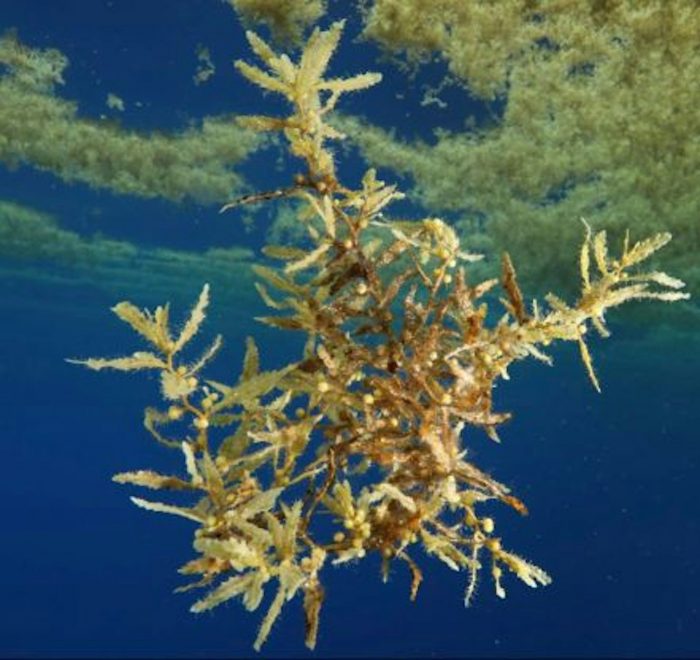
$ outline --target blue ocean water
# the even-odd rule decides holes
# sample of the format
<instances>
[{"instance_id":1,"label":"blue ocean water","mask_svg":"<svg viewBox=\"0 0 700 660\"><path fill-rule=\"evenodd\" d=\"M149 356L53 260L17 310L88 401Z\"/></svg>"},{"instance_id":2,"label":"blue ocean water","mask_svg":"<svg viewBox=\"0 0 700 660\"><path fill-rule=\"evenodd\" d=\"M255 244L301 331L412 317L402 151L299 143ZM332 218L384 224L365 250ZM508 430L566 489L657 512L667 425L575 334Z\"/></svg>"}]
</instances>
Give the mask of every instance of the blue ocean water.
<instances>
[{"instance_id":1,"label":"blue ocean water","mask_svg":"<svg viewBox=\"0 0 700 660\"><path fill-rule=\"evenodd\" d=\"M553 585L534 591L509 578L507 600L496 599L486 577L470 610L462 606L464 577L431 560L422 563L426 578L415 603L408 601L409 574L398 565L384 585L375 559L325 571L326 595L317 652L318 657L503 657L561 656L690 657L700 653L699 501L697 491L700 463L699 355L682 342L648 344L635 355L635 331L612 320L613 338L592 344L604 394L594 393L573 347L555 350L556 367L522 363L496 391L497 408L515 413L497 446L478 436L470 444L481 466L511 486L532 511L527 520L503 510L495 513L506 544L552 574ZM129 489L110 482L111 474L139 467L174 467L176 460L150 440L142 426L141 410L157 402L156 382L137 375L95 374L66 363L65 357L131 352L139 347L107 310L129 290L109 290L61 265L2 257L0 289L0 428L3 452L0 504L2 508L0 655L16 657L249 657L259 619L234 602L201 616L188 613L193 594L171 594L182 582L175 569L191 557L191 530L186 521L137 510L128 499ZM209 0L4 0L0 5L0 31L14 27L29 46L58 48L72 60L61 95L78 101L81 117L104 115L108 91L132 101L118 118L125 127L142 130L179 130L203 115L265 111L268 100L238 80L228 63L246 53L242 29L225 3ZM246 233L235 219L219 217L216 206L145 200L63 183L51 175L22 165L15 170L0 168L0 197L53 215L63 228L88 236L96 233L140 245L199 250L233 243L259 250L265 227ZM234 379L241 362L243 338L252 332L261 339L264 367L272 368L298 357L299 343L257 328L251 318L263 308L251 295L241 304L217 309L217 291L205 332L228 337L214 377ZM412 101L413 83L387 78L382 87L347 99L343 110L360 113L371 105L373 121L395 128L399 135L429 137L429 126L456 127L462 115ZM260 656L303 656L303 615L298 601L287 606ZM341 49L333 69L341 74L385 66L371 45L348 42ZM220 70L208 85L194 87L195 50L200 43L207 45ZM253 161L248 176L263 189L270 169ZM141 288L136 302L146 307L161 303L162 283L152 297ZM192 299L203 282L194 282L180 301ZM343 2L334 3L331 11L342 14ZM236 292L227 291L222 299L236 301Z\"/></svg>"}]
</instances>

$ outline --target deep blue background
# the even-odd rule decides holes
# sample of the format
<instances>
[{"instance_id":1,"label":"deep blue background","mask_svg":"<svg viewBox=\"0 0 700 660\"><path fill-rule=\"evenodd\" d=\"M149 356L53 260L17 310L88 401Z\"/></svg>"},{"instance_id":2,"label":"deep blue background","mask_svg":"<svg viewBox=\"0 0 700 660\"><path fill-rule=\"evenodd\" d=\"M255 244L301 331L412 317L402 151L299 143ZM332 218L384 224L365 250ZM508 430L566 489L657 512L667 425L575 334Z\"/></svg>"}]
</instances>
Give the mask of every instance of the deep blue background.
<instances>
[{"instance_id":1,"label":"deep blue background","mask_svg":"<svg viewBox=\"0 0 700 660\"><path fill-rule=\"evenodd\" d=\"M381 584L376 560L325 571L327 595L317 656L691 656L700 653L698 483L699 458L698 357L681 343L635 354L626 330L613 324L614 338L594 347L604 395L594 394L572 348L559 349L554 370L538 364L518 365L496 394L499 407L516 413L497 447L478 435L466 438L478 462L527 501L532 514L526 520L500 509L493 511L505 545L549 570L553 585L533 592L509 575L507 600L499 602L486 579L471 610L461 607L465 579L432 560L421 561L427 578L415 603L408 602L408 572L398 565L388 585ZM249 615L235 602L200 617L187 612L193 594L172 595L172 589L182 583L174 570L191 556L188 522L137 510L128 500L129 489L110 483L113 472L146 467L167 469L180 460L154 444L140 426L143 406L157 403L156 383L144 377L90 373L64 363L63 357L135 350L133 339L106 311L116 301L90 287L51 288L28 279L0 282L0 508L3 532L0 544L0 656L249 656L260 614ZM270 101L239 81L228 62L245 53L242 31L229 8L216 0L3 0L0 4L0 29L14 26L29 45L59 48L72 59L61 94L79 101L82 115L96 117L105 112L106 92L115 92L128 102L122 123L138 129L177 129L208 113L262 111ZM65 186L49 175L23 168L14 172L0 171L0 196L58 215L62 226L87 234L96 231L148 245L199 248L236 241L259 245L260 233L248 237L230 224L222 225L213 208L116 197L81 185ZM403 135L429 137L430 126L458 127L466 114L457 97L447 110L420 107L418 86L392 74L380 88L346 100L343 110L363 113ZM252 331L261 336L266 368L296 358L298 348L220 308L205 327L210 335L221 330L229 338L215 376L225 378L239 367L243 337ZM279 656L304 654L301 607L289 603L261 655ZM335 64L335 74L377 68L375 49L346 40ZM208 46L219 69L212 82L198 88L192 84L197 43ZM263 168L248 173L253 182L266 180ZM409 94L400 106L394 94ZM331 4L338 16L344 3Z\"/></svg>"}]
</instances>

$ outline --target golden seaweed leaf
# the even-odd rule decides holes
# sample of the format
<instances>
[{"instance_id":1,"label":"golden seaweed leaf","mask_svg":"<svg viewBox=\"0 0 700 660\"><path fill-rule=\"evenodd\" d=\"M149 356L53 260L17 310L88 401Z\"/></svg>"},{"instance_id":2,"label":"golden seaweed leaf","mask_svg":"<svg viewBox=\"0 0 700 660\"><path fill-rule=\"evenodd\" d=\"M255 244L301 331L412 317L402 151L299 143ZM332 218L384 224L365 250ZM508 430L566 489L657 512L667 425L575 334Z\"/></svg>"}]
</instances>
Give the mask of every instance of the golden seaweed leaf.
<instances>
[{"instance_id":1,"label":"golden seaweed leaf","mask_svg":"<svg viewBox=\"0 0 700 660\"><path fill-rule=\"evenodd\" d=\"M381 493L390 500L396 501L408 511L414 514L417 510L417 506L415 500L401 491L401 489L394 485L387 482L383 482L374 488L376 493Z\"/></svg>"},{"instance_id":2,"label":"golden seaweed leaf","mask_svg":"<svg viewBox=\"0 0 700 660\"><path fill-rule=\"evenodd\" d=\"M206 522L206 517L200 512L193 508L181 507L163 503L150 501L135 497L130 497L131 501L138 506L147 510L155 512L166 513L186 518L193 521L201 523Z\"/></svg>"},{"instance_id":3,"label":"golden seaweed leaf","mask_svg":"<svg viewBox=\"0 0 700 660\"><path fill-rule=\"evenodd\" d=\"M305 616L305 645L312 651L315 647L317 642L320 613L324 598L324 590L319 580L315 577L307 581L304 587L304 599L303 604Z\"/></svg>"},{"instance_id":4,"label":"golden seaweed leaf","mask_svg":"<svg viewBox=\"0 0 700 660\"><path fill-rule=\"evenodd\" d=\"M309 39L303 52L299 65L296 81L300 89L310 89L319 84L325 72L331 57L339 42L342 29L345 21L335 23L328 31L315 30Z\"/></svg>"},{"instance_id":5,"label":"golden seaweed leaf","mask_svg":"<svg viewBox=\"0 0 700 660\"><path fill-rule=\"evenodd\" d=\"M289 424L281 428L267 431L249 431L248 436L257 442L263 442L287 451L288 456L287 460L291 463L301 454L309 443L311 434L316 426L322 419L321 415L306 417L298 421Z\"/></svg>"},{"instance_id":6,"label":"golden seaweed leaf","mask_svg":"<svg viewBox=\"0 0 700 660\"><path fill-rule=\"evenodd\" d=\"M663 272L653 271L652 272L644 273L637 275L629 275L626 280L628 282L639 280L650 282L672 289L680 289L685 287L685 283L681 280L673 277ZM687 299L688 295L684 294L682 299Z\"/></svg>"},{"instance_id":7,"label":"golden seaweed leaf","mask_svg":"<svg viewBox=\"0 0 700 660\"><path fill-rule=\"evenodd\" d=\"M263 301L267 306L277 310L281 310L285 308L284 304L278 302L271 297L266 288L260 282L255 282L255 287Z\"/></svg>"},{"instance_id":8,"label":"golden seaweed leaf","mask_svg":"<svg viewBox=\"0 0 700 660\"><path fill-rule=\"evenodd\" d=\"M194 548L207 557L224 560L229 567L238 572L244 571L248 569L260 569L266 564L265 552L270 544L269 534L267 537L248 539L231 537L224 539L211 538L203 536L195 540ZM204 600L209 600L209 595Z\"/></svg>"},{"instance_id":9,"label":"golden seaweed leaf","mask_svg":"<svg viewBox=\"0 0 700 660\"><path fill-rule=\"evenodd\" d=\"M262 248L262 253L271 258L282 260L297 260L303 257L306 253L304 250L291 246L271 245L267 245Z\"/></svg>"},{"instance_id":10,"label":"golden seaweed leaf","mask_svg":"<svg viewBox=\"0 0 700 660\"><path fill-rule=\"evenodd\" d=\"M224 540L213 538L202 537L195 540L194 547L209 562L217 562L223 571L233 569L237 573L226 579L191 606L191 612L198 613L211 609L237 596L242 596L244 606L250 611L257 609L264 595L263 586L271 578L266 555L266 550L270 543L269 538L259 537L246 540L239 538L228 538Z\"/></svg>"},{"instance_id":11,"label":"golden seaweed leaf","mask_svg":"<svg viewBox=\"0 0 700 660\"><path fill-rule=\"evenodd\" d=\"M223 341L222 335L217 335L214 340L210 345L203 353L198 360L187 368L187 373L191 375L195 374L201 370L207 363L211 361L221 348Z\"/></svg>"},{"instance_id":12,"label":"golden seaweed leaf","mask_svg":"<svg viewBox=\"0 0 700 660\"><path fill-rule=\"evenodd\" d=\"M266 90L280 93L281 94L287 96L291 87L278 77L269 74L258 68L243 61L236 61L235 66L241 74L251 82ZM273 118L259 117L254 117L251 124L247 127L255 128L258 122L268 121ZM251 32L246 32L249 42L251 41ZM266 124L262 123L262 130L268 130ZM247 121L244 117L243 122Z\"/></svg>"},{"instance_id":13,"label":"golden seaweed leaf","mask_svg":"<svg viewBox=\"0 0 700 660\"><path fill-rule=\"evenodd\" d=\"M331 79L319 82L318 89L331 91L334 95L332 103L328 102L324 108L324 112L335 106L335 100L339 94L364 90L375 85L381 81L381 74L372 72L367 72L348 78L343 78Z\"/></svg>"},{"instance_id":14,"label":"golden seaweed leaf","mask_svg":"<svg viewBox=\"0 0 700 660\"><path fill-rule=\"evenodd\" d=\"M508 309L512 316L516 319L519 324L527 323L528 317L525 307L523 296L517 281L516 272L508 253L504 253L502 257L502 285L507 294L509 303Z\"/></svg>"},{"instance_id":15,"label":"golden seaweed leaf","mask_svg":"<svg viewBox=\"0 0 700 660\"><path fill-rule=\"evenodd\" d=\"M590 379L596 391L601 392L601 388L592 363L592 358L583 337L579 334L578 342L582 361L586 369Z\"/></svg>"},{"instance_id":16,"label":"golden seaweed leaf","mask_svg":"<svg viewBox=\"0 0 700 660\"><path fill-rule=\"evenodd\" d=\"M293 281L285 277L277 271L261 265L254 265L252 268L255 273L266 280L270 284L279 290L300 297L306 292L306 288L293 282Z\"/></svg>"},{"instance_id":17,"label":"golden seaweed leaf","mask_svg":"<svg viewBox=\"0 0 700 660\"><path fill-rule=\"evenodd\" d=\"M434 555L454 571L458 571L471 566L472 562L471 558L458 549L450 539L445 534L433 534L422 528L420 532L421 540L427 553Z\"/></svg>"},{"instance_id":18,"label":"golden seaweed leaf","mask_svg":"<svg viewBox=\"0 0 700 660\"><path fill-rule=\"evenodd\" d=\"M360 214L365 218L371 219L378 215L382 210L386 206L393 201L402 199L406 196L398 190L396 185L385 185L384 182L377 179L375 170L371 168L365 174L362 180L363 190L350 195L346 203L348 207L354 207L360 209Z\"/></svg>"},{"instance_id":19,"label":"golden seaweed leaf","mask_svg":"<svg viewBox=\"0 0 700 660\"><path fill-rule=\"evenodd\" d=\"M162 435L157 429L158 426L174 422L172 417L168 413L160 411L154 408L147 408L144 412L144 417L143 424L147 431L160 443L167 447L174 448L180 448L182 444L178 441L169 439Z\"/></svg>"},{"instance_id":20,"label":"golden seaweed leaf","mask_svg":"<svg viewBox=\"0 0 700 660\"><path fill-rule=\"evenodd\" d=\"M571 308L559 297L552 293L549 293L544 296L546 301L552 309L562 314L568 314L571 312Z\"/></svg>"},{"instance_id":21,"label":"golden seaweed leaf","mask_svg":"<svg viewBox=\"0 0 700 660\"><path fill-rule=\"evenodd\" d=\"M282 506L282 511L284 518L284 523L280 523L275 516L267 513L266 519L276 552L279 564L274 565L274 571L279 581L278 591L260 626L257 637L254 643L254 649L259 650L267 638L274 623L279 616L285 602L291 600L309 577L294 560L296 555L297 533L301 516L302 501L297 501L290 507Z\"/></svg>"},{"instance_id":22,"label":"golden seaweed leaf","mask_svg":"<svg viewBox=\"0 0 700 660\"><path fill-rule=\"evenodd\" d=\"M253 472L270 462L274 461L275 455L274 448L266 447L266 448L245 453L233 462L227 471L227 476L237 479L245 479L249 473Z\"/></svg>"},{"instance_id":23,"label":"golden seaweed leaf","mask_svg":"<svg viewBox=\"0 0 700 660\"><path fill-rule=\"evenodd\" d=\"M185 324L172 349L172 353L176 353L182 349L196 334L205 318L207 308L209 304L209 285L205 284L195 305L192 310L188 319Z\"/></svg>"},{"instance_id":24,"label":"golden seaweed leaf","mask_svg":"<svg viewBox=\"0 0 700 660\"><path fill-rule=\"evenodd\" d=\"M182 442L181 446L185 459L186 469L192 484L197 487L204 485L204 480L198 468L195 454L189 442Z\"/></svg>"},{"instance_id":25,"label":"golden seaweed leaf","mask_svg":"<svg viewBox=\"0 0 700 660\"><path fill-rule=\"evenodd\" d=\"M590 289L590 284L591 280L590 275L590 234L591 230L589 226L586 224L587 232L586 240L583 241L580 252L579 265L583 291L586 292Z\"/></svg>"},{"instance_id":26,"label":"golden seaweed leaf","mask_svg":"<svg viewBox=\"0 0 700 660\"><path fill-rule=\"evenodd\" d=\"M218 412L237 405L247 406L253 403L280 385L284 377L296 368L297 364L291 364L281 369L258 373L232 387L223 384L216 381L206 380L209 385L222 394L222 398L212 407L212 412Z\"/></svg>"},{"instance_id":27,"label":"golden seaweed leaf","mask_svg":"<svg viewBox=\"0 0 700 660\"><path fill-rule=\"evenodd\" d=\"M277 131L284 130L287 126L287 121L276 118L263 116L245 116L237 118L237 122L244 128L260 132L269 131ZM226 206L222 208L226 209Z\"/></svg>"},{"instance_id":28,"label":"golden seaweed leaf","mask_svg":"<svg viewBox=\"0 0 700 660\"><path fill-rule=\"evenodd\" d=\"M672 235L666 232L657 234L649 238L638 242L630 249L628 249L628 237L626 237L624 250L620 262L621 268L626 268L647 259L650 256L668 243L671 239Z\"/></svg>"},{"instance_id":29,"label":"golden seaweed leaf","mask_svg":"<svg viewBox=\"0 0 700 660\"><path fill-rule=\"evenodd\" d=\"M213 608L237 596L242 595L247 597L246 609L251 610L256 609L262 598L263 592L262 588L263 584L263 576L258 572L251 572L240 575L235 575L229 578L212 591L204 598L196 602L189 610L194 613L200 613Z\"/></svg>"},{"instance_id":30,"label":"golden seaweed leaf","mask_svg":"<svg viewBox=\"0 0 700 660\"><path fill-rule=\"evenodd\" d=\"M249 435L251 428L251 423L245 420L241 420L234 433L224 438L221 443L218 450L218 456L228 462L232 462L240 458L248 449L252 441Z\"/></svg>"},{"instance_id":31,"label":"golden seaweed leaf","mask_svg":"<svg viewBox=\"0 0 700 660\"><path fill-rule=\"evenodd\" d=\"M130 302L124 301L114 306L112 310L121 320L127 323L138 333L158 348L161 352L166 353L170 350L172 342L168 327L168 305L157 307L153 313L146 310L140 310Z\"/></svg>"},{"instance_id":32,"label":"golden seaweed leaf","mask_svg":"<svg viewBox=\"0 0 700 660\"><path fill-rule=\"evenodd\" d=\"M162 369L166 368L166 363L160 358L154 354L149 352L136 352L130 356L118 358L107 359L103 358L71 359L65 361L74 364L80 364L90 369L98 371L102 369L112 369L120 371L134 371L144 369Z\"/></svg>"},{"instance_id":33,"label":"golden seaweed leaf","mask_svg":"<svg viewBox=\"0 0 700 660\"><path fill-rule=\"evenodd\" d=\"M316 196L304 191L303 196L306 201L310 204L324 224L328 238L332 239L336 237L336 223L335 212L329 195L325 195L319 200ZM309 231L314 228L309 224Z\"/></svg>"},{"instance_id":34,"label":"golden seaweed leaf","mask_svg":"<svg viewBox=\"0 0 700 660\"><path fill-rule=\"evenodd\" d=\"M599 232L593 237L592 241L594 258L600 275L604 276L608 274L608 260L607 235L604 230Z\"/></svg>"},{"instance_id":35,"label":"golden seaweed leaf","mask_svg":"<svg viewBox=\"0 0 700 660\"><path fill-rule=\"evenodd\" d=\"M120 484L130 484L153 489L189 490L195 488L192 484L177 477L164 475L148 470L140 470L136 471L115 474L112 478L113 481Z\"/></svg>"},{"instance_id":36,"label":"golden seaweed leaf","mask_svg":"<svg viewBox=\"0 0 700 660\"><path fill-rule=\"evenodd\" d=\"M268 513L266 515L268 526L279 558L283 560L292 558L296 556L296 546L298 539L298 529L300 521L302 508L302 502L298 500L290 508L282 503L282 511L284 519L284 525L280 524L277 518Z\"/></svg>"},{"instance_id":37,"label":"golden seaweed leaf","mask_svg":"<svg viewBox=\"0 0 700 660\"><path fill-rule=\"evenodd\" d=\"M337 484L333 487L332 494L324 495L324 504L326 508L337 516L342 519L349 519L355 516L355 505L352 493L352 489L349 481L345 480Z\"/></svg>"},{"instance_id":38,"label":"golden seaweed leaf","mask_svg":"<svg viewBox=\"0 0 700 660\"><path fill-rule=\"evenodd\" d=\"M236 509L236 517L247 520L259 514L271 511L276 504L279 497L282 492L283 488L271 488L254 496Z\"/></svg>"},{"instance_id":39,"label":"golden seaweed leaf","mask_svg":"<svg viewBox=\"0 0 700 660\"><path fill-rule=\"evenodd\" d=\"M273 317L267 316L265 317L255 317L256 320L266 325L285 330L302 330L307 329L304 324L297 316L287 317Z\"/></svg>"},{"instance_id":40,"label":"golden seaweed leaf","mask_svg":"<svg viewBox=\"0 0 700 660\"><path fill-rule=\"evenodd\" d=\"M246 351L244 357L243 365L239 381L242 382L246 381L253 377L258 375L260 370L260 358L259 351L254 339L251 337L246 337Z\"/></svg>"},{"instance_id":41,"label":"golden seaweed leaf","mask_svg":"<svg viewBox=\"0 0 700 660\"><path fill-rule=\"evenodd\" d=\"M495 554L495 558L506 565L515 575L529 587L534 588L551 584L552 579L544 570L513 553L502 550L500 550Z\"/></svg>"},{"instance_id":42,"label":"golden seaweed leaf","mask_svg":"<svg viewBox=\"0 0 700 660\"><path fill-rule=\"evenodd\" d=\"M307 269L318 263L321 259L331 247L331 243L322 243L299 260L287 264L284 269L286 273L291 273Z\"/></svg>"},{"instance_id":43,"label":"golden seaweed leaf","mask_svg":"<svg viewBox=\"0 0 700 660\"><path fill-rule=\"evenodd\" d=\"M281 562L278 570L279 588L265 616L262 621L256 638L253 647L258 652L266 640L271 630L273 625L281 613L284 603L292 599L302 586L305 579L305 574L296 564L288 560Z\"/></svg>"}]
</instances>

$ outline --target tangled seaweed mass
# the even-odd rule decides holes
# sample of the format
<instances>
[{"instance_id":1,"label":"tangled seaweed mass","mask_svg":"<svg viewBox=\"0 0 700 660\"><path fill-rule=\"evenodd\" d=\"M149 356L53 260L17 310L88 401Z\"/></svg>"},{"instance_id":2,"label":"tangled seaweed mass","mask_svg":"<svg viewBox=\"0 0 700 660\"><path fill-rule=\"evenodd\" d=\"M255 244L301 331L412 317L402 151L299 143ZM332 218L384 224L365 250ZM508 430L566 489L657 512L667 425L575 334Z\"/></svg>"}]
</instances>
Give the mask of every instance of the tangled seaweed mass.
<instances>
[{"instance_id":1,"label":"tangled seaweed mass","mask_svg":"<svg viewBox=\"0 0 700 660\"><path fill-rule=\"evenodd\" d=\"M610 256L605 233L587 228L578 258L582 291L573 305L550 293L542 303L524 300L510 256L503 254L501 280L469 281L469 264L479 256L463 251L453 229L437 217L411 222L390 220L383 211L403 194L368 170L359 189L346 188L338 179L329 141L344 137L328 121L340 96L379 83L380 75L367 73L348 78L326 78L326 69L341 36L342 22L327 29L314 31L297 62L276 51L252 31L246 35L264 69L239 60L238 71L261 88L284 96L293 108L289 117L252 116L240 120L249 130L281 132L306 169L289 188L241 198L222 210L248 202L292 196L302 201L299 219L313 245L312 249L268 244L263 252L280 267L256 266L258 292L273 313L259 320L283 331L303 332L307 339L300 360L273 371L260 371L258 345L249 337L239 381L229 385L207 379L203 371L223 343L220 336L194 361L181 356L199 330L210 302L207 284L179 333L171 329L167 304L149 312L123 301L112 310L148 342L150 348L121 358L78 360L88 368L159 372L163 407L145 410L145 426L159 443L183 453L183 474L169 476L145 469L117 474L114 481L152 489L183 491L192 495L191 507L134 497L132 502L147 510L177 515L195 524L194 549L198 555L179 570L196 581L177 590L206 589L191 611L200 613L238 596L248 610L258 609L269 586L276 591L260 626L254 648L260 649L286 602L301 594L306 617L306 645L315 647L323 598L322 570L379 553L385 580L394 561L409 567L411 598L415 598L424 575L416 559L419 548L465 575L464 602L469 605L482 571L489 573L498 596L504 597L507 572L531 587L550 584L547 572L507 548L492 518L482 513L482 503L495 499L525 516L528 508L519 498L472 462L466 441L478 438L478 428L494 441L509 414L492 409L493 384L507 377L511 363L530 357L550 363L546 349L555 340L575 341L593 386L600 388L585 339L590 328L606 337L605 311L633 299L675 301L686 298L681 281L657 271L640 271L637 267L671 239L664 233L633 243L626 237L617 256ZM501 284L503 315L495 324L489 321L485 296Z\"/></svg>"}]
</instances>

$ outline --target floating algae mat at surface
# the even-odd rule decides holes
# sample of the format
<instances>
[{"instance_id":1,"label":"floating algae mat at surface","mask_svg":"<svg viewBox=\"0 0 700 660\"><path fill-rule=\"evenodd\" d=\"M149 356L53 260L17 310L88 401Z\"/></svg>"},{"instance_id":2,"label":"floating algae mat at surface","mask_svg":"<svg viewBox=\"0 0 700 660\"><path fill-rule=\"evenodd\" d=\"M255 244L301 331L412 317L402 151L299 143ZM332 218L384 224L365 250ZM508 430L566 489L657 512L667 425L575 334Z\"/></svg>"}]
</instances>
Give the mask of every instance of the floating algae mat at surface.
<instances>
[{"instance_id":1,"label":"floating algae mat at surface","mask_svg":"<svg viewBox=\"0 0 700 660\"><path fill-rule=\"evenodd\" d=\"M184 358L183 353L200 328L211 300L207 284L179 333L173 333L167 304L149 312L123 301L112 310L147 342L149 348L121 358L79 360L89 368L159 373L162 405L145 410L145 426L160 443L182 453L183 473L169 476L145 469L115 475L115 481L157 490L177 490L192 493L191 507L134 497L134 503L148 510L176 515L196 524L193 547L198 555L179 570L196 580L179 590L205 589L191 610L199 613L237 597L249 611L258 609L267 590L274 592L254 645L260 649L285 603L299 594L306 614L306 645L315 647L324 594L322 575L330 566L379 554L385 579L393 562L405 562L412 576L410 595L415 598L424 574L415 557L418 548L465 574L464 601L470 603L482 568L488 567L497 595L505 597L505 575L510 572L531 588L551 582L547 572L507 549L492 518L481 514L481 503L495 499L526 515L526 504L472 462L461 437L466 427L478 427L494 440L509 415L492 409L492 389L513 362L530 356L549 363L546 347L557 339L576 342L593 386L600 388L585 340L589 327L606 337L605 312L632 299L675 301L686 297L682 282L663 273L638 271L636 267L671 239L662 233L636 243L625 240L618 257L609 254L605 232L587 231L578 257L582 291L574 305L550 294L542 304L525 302L510 257L503 255L501 279L474 283L468 279L469 263L479 257L462 250L454 230L438 218L396 223L383 214L401 192L366 172L360 189L347 188L338 180L329 141L342 137L329 118L340 96L379 83L378 74L366 73L348 78L324 78L343 28L340 22L312 34L298 62L276 52L256 34L248 32L249 45L266 68L237 61L238 70L258 87L283 95L293 107L289 117L252 116L241 120L249 129L283 132L292 154L303 160L307 169L287 188L242 197L224 208L292 196L303 202L299 218L314 246L308 250L272 244L263 249L280 267L256 266L259 293L272 312L259 320L284 332L302 332L308 339L298 361L267 372L260 370L259 348L248 338L242 373L234 385L208 380L203 373L223 341L217 336L200 357ZM503 292L501 320L488 326L485 295L500 286Z\"/></svg>"}]
</instances>

